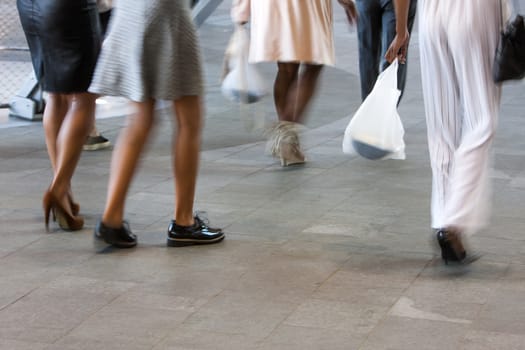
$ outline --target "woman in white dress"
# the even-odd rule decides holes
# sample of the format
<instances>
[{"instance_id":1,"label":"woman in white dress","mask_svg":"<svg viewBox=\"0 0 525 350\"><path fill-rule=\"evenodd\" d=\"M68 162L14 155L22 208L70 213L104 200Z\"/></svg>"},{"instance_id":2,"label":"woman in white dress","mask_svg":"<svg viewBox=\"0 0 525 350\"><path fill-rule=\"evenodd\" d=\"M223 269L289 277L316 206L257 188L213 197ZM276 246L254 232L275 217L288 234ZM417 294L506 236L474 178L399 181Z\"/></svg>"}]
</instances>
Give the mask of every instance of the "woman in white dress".
<instances>
[{"instance_id":1,"label":"woman in white dress","mask_svg":"<svg viewBox=\"0 0 525 350\"><path fill-rule=\"evenodd\" d=\"M253 63L262 62L277 62L278 70L274 85L274 101L279 121L273 129L269 144L272 155L280 158L283 166L305 163L305 156L300 148L297 130L298 124L303 122L305 110L315 92L319 76L324 65L334 65L335 60L333 34L332 0L233 0L232 9L232 19L238 23L251 22L251 39L249 60Z\"/></svg>"}]
</instances>

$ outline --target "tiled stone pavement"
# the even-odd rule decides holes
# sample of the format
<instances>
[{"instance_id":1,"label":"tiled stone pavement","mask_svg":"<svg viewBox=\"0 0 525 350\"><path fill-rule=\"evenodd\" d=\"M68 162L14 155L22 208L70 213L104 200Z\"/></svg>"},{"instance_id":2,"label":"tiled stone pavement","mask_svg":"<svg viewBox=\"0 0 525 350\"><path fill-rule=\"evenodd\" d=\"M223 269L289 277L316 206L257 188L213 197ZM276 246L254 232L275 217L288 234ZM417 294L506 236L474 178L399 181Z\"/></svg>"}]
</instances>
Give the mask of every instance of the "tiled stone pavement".
<instances>
[{"instance_id":1,"label":"tiled stone pavement","mask_svg":"<svg viewBox=\"0 0 525 350\"><path fill-rule=\"evenodd\" d=\"M355 32L349 32L339 11L336 16L338 67L325 70L319 94L313 104L304 138L310 162L303 168L283 169L264 153L264 138L259 130L249 132L250 124L273 119L271 98L255 106L239 108L225 101L218 90L223 48L231 31L226 2L201 29L207 76L207 117L196 208L207 211L211 222L225 228L228 239L216 246L167 249L164 236L172 211L173 191L169 161L171 125L164 109L159 112L158 128L130 192L126 215L139 238L138 248L124 251L101 249L92 243L92 229L103 208L111 151L84 152L72 185L86 217L86 229L73 233L44 229L41 198L51 176L40 123L0 130L0 349L62 350L95 349L159 350L206 349L390 350L413 349L512 350L525 349L525 218L525 138L524 83L505 86L500 124L494 150L494 211L490 227L471 238L471 244L486 255L469 268L444 267L429 243L429 202L430 180L417 51L417 32L413 37L408 88L400 110L406 130L407 160L374 162L348 157L341 153L341 136L349 115L359 105ZM114 141L125 119L117 117L97 121L104 134ZM261 68L271 76L275 69L268 64Z\"/></svg>"}]
</instances>

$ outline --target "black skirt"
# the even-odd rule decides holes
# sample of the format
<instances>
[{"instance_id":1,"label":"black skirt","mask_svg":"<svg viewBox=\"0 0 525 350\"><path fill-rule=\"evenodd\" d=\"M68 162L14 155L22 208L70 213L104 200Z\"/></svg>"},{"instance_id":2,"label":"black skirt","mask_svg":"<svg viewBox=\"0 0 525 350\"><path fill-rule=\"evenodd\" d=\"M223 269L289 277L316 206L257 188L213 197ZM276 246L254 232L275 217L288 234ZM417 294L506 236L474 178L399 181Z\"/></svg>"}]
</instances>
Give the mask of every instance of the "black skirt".
<instances>
[{"instance_id":1,"label":"black skirt","mask_svg":"<svg viewBox=\"0 0 525 350\"><path fill-rule=\"evenodd\" d=\"M86 92L90 84L96 64L101 45L101 33L96 0L17 0L17 5L23 29L27 39L36 75L44 90L48 92L59 93L73 93Z\"/></svg>"}]
</instances>

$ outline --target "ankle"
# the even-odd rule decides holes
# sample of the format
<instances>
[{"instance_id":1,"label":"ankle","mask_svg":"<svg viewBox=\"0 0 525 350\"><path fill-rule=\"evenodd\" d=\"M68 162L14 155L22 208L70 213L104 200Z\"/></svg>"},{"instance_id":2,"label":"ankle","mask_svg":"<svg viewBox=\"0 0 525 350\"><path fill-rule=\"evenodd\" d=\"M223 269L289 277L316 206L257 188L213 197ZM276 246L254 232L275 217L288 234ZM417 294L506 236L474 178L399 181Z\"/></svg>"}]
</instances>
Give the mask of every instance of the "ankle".
<instances>
[{"instance_id":1,"label":"ankle","mask_svg":"<svg viewBox=\"0 0 525 350\"><path fill-rule=\"evenodd\" d=\"M120 229L122 226L122 220L116 220L111 218L107 218L103 216L100 222L104 227L112 229Z\"/></svg>"},{"instance_id":2,"label":"ankle","mask_svg":"<svg viewBox=\"0 0 525 350\"><path fill-rule=\"evenodd\" d=\"M67 189L62 186L58 186L55 184L53 184L49 187L48 192L49 192L53 195L52 196L58 200L65 198L69 191L69 189Z\"/></svg>"},{"instance_id":3,"label":"ankle","mask_svg":"<svg viewBox=\"0 0 525 350\"><path fill-rule=\"evenodd\" d=\"M195 221L193 217L192 217L188 219L187 218L181 219L177 218L173 220L173 223L177 225L177 226L186 227L190 227L194 225L195 223Z\"/></svg>"},{"instance_id":4,"label":"ankle","mask_svg":"<svg viewBox=\"0 0 525 350\"><path fill-rule=\"evenodd\" d=\"M183 208L179 206L180 207L176 209L175 208L173 221L179 226L193 226L195 222L194 218L194 214L192 208L192 206L190 206L190 210L186 209ZM188 207L187 204L186 207Z\"/></svg>"}]
</instances>

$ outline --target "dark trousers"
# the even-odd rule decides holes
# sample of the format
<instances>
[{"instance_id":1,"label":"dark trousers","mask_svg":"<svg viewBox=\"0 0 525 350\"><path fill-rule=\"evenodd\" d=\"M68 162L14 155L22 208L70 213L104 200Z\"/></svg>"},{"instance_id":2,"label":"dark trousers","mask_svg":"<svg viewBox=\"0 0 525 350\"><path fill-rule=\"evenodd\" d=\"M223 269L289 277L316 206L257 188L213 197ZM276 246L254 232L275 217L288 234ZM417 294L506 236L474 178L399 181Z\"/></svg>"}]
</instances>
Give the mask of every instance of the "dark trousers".
<instances>
[{"instance_id":1,"label":"dark trousers","mask_svg":"<svg viewBox=\"0 0 525 350\"><path fill-rule=\"evenodd\" d=\"M101 27L101 31L102 37L105 37L107 32L108 26L111 16L112 10L108 10L108 11L100 13L99 12L99 16Z\"/></svg>"},{"instance_id":2,"label":"dark trousers","mask_svg":"<svg viewBox=\"0 0 525 350\"><path fill-rule=\"evenodd\" d=\"M395 21L395 12L394 5L392 0L356 0L356 4L359 16L357 25L358 31L359 53L359 61L361 88L361 95L363 100L366 98L373 88L379 73L388 67L388 63L384 58L385 53L396 34ZM398 86L402 95L405 86L407 69L406 64L400 64L398 72ZM411 0L408 19L408 27L411 33L416 14L417 0Z\"/></svg>"}]
</instances>

